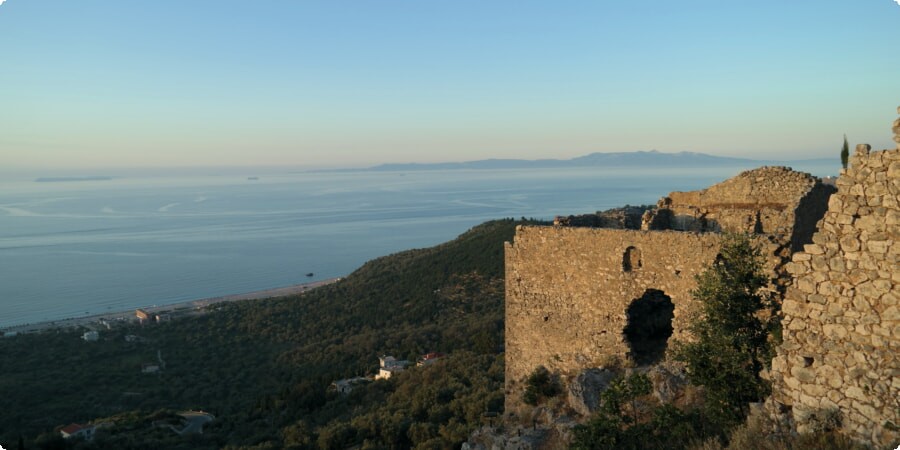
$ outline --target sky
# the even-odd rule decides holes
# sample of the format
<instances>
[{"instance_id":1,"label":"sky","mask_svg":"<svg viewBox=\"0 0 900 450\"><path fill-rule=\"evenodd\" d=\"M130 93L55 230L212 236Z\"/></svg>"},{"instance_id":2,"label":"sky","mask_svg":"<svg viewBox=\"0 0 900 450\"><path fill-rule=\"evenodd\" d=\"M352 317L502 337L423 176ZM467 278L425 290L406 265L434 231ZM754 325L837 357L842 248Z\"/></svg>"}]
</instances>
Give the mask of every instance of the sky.
<instances>
[{"instance_id":1,"label":"sky","mask_svg":"<svg viewBox=\"0 0 900 450\"><path fill-rule=\"evenodd\" d=\"M129 167L282 165L306 167L368 166L381 163L459 161L488 158L571 158L589 153L644 150L685 151L755 158L805 159L837 156L845 133L852 146L865 141L876 149L894 148L890 128L900 104L900 5L895 0L605 1L460 0L456 1L283 0L239 1L0 0L0 169L76 169Z\"/></svg>"}]
</instances>

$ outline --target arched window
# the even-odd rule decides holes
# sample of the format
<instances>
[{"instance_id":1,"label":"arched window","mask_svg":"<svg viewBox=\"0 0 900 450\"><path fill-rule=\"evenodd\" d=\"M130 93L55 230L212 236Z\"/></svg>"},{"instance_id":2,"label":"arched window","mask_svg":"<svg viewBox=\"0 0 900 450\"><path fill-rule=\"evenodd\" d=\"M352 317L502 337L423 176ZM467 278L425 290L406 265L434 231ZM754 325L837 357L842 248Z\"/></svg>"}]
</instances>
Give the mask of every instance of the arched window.
<instances>
[{"instance_id":1,"label":"arched window","mask_svg":"<svg viewBox=\"0 0 900 450\"><path fill-rule=\"evenodd\" d=\"M642 264L641 259L641 254L640 250L633 246L627 247L623 256L623 260L622 265L624 272L630 272L637 269L641 268Z\"/></svg>"}]
</instances>

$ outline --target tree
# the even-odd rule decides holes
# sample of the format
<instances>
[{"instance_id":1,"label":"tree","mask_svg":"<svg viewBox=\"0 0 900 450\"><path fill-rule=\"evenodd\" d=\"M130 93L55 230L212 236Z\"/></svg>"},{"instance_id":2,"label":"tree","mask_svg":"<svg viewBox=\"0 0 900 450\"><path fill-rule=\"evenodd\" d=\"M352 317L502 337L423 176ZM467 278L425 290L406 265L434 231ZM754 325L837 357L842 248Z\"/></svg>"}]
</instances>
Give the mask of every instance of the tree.
<instances>
[{"instance_id":1,"label":"tree","mask_svg":"<svg viewBox=\"0 0 900 450\"><path fill-rule=\"evenodd\" d=\"M841 153L841 160L843 168L846 169L848 165L849 152L849 148L847 138L845 134L842 148Z\"/></svg>"},{"instance_id":2,"label":"tree","mask_svg":"<svg viewBox=\"0 0 900 450\"><path fill-rule=\"evenodd\" d=\"M770 305L760 292L767 282L762 270L763 264L760 251L747 235L725 234L723 240L720 255L716 262L697 277L697 289L691 293L699 304L699 318L688 326L695 340L676 344L675 358L684 362L692 383L703 386L707 389L706 409L711 419L719 421L724 430L738 424L746 417L749 403L762 400L769 392L769 385L760 376L760 371L771 358L771 346L768 339L768 328L758 315Z\"/></svg>"}]
</instances>

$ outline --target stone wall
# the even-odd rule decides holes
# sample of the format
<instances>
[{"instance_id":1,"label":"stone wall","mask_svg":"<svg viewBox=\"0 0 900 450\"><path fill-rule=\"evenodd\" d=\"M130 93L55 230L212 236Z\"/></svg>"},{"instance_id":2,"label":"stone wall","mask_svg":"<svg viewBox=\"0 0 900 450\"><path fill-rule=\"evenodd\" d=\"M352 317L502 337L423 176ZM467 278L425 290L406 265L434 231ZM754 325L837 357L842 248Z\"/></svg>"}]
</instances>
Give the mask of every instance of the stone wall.
<instances>
[{"instance_id":1,"label":"stone wall","mask_svg":"<svg viewBox=\"0 0 900 450\"><path fill-rule=\"evenodd\" d=\"M522 226L517 229L514 244L506 244L506 360L507 404L515 404L521 397L523 380L537 367L543 365L555 373L572 374L581 369L604 366L611 356L628 357L631 350L623 331L628 324L627 309L649 289L662 291L674 306L672 325L676 339L681 336L691 304L690 292L695 286L694 277L717 257L720 237L713 234L579 228Z\"/></svg>"},{"instance_id":2,"label":"stone wall","mask_svg":"<svg viewBox=\"0 0 900 450\"><path fill-rule=\"evenodd\" d=\"M868 145L861 145L837 181L838 191L829 201L829 208L810 244L795 254L786 269L795 276L783 302L783 342L772 364L773 398L769 405L776 417L785 418L800 432L814 430L830 415L840 416L845 432L860 440L882 446L897 442L900 437L896 431L900 420L900 265L900 149L870 153ZM900 122L894 122L895 139L900 144Z\"/></svg>"},{"instance_id":3,"label":"stone wall","mask_svg":"<svg viewBox=\"0 0 900 450\"><path fill-rule=\"evenodd\" d=\"M784 167L772 166L746 171L734 177L705 189L688 192L673 192L659 201L657 210L645 217L642 229L667 229L702 232L710 231L715 232L725 231L744 232L770 235L791 243L792 250L799 250L803 243L807 243L815 229L815 223L824 214L828 198L834 190L832 186L825 185L816 177Z\"/></svg>"}]
</instances>

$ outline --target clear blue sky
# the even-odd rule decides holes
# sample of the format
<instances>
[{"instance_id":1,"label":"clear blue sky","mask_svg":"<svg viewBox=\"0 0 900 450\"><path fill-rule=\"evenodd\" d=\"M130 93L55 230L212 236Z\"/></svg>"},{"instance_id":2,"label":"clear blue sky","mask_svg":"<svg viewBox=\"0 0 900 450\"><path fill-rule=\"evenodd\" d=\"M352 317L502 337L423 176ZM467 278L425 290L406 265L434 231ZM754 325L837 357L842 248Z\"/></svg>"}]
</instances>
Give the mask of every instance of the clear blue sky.
<instances>
[{"instance_id":1,"label":"clear blue sky","mask_svg":"<svg viewBox=\"0 0 900 450\"><path fill-rule=\"evenodd\" d=\"M853 145L866 141L878 149L892 147L890 127L900 101L900 6L894 0L530 1L313 0L219 1L7 0L0 5L0 168L67 168L153 166L240 165L362 166L384 162L458 161L485 158L568 158L596 151L683 150L749 157L817 158L837 155L845 132Z\"/></svg>"}]
</instances>

